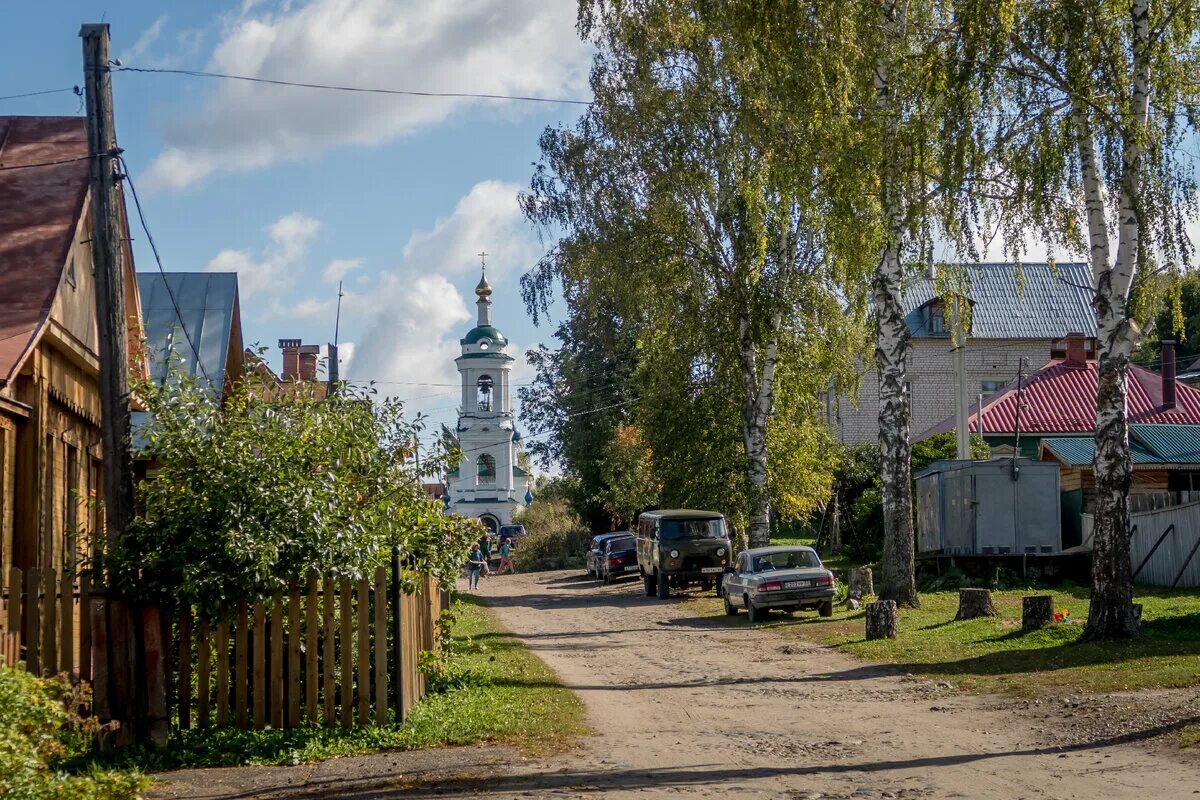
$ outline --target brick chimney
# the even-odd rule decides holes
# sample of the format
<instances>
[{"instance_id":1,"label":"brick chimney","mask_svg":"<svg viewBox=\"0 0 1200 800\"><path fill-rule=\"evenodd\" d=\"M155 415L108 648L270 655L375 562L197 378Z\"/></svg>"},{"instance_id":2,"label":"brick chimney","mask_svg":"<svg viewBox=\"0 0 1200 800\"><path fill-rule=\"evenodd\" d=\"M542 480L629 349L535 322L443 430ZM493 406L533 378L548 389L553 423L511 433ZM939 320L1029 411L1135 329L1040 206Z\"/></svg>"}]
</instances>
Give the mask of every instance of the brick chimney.
<instances>
[{"instance_id":1,"label":"brick chimney","mask_svg":"<svg viewBox=\"0 0 1200 800\"><path fill-rule=\"evenodd\" d=\"M1176 393L1176 375L1175 340L1164 339L1160 341L1161 372L1162 390L1162 410L1168 410L1175 409L1177 404Z\"/></svg>"},{"instance_id":2,"label":"brick chimney","mask_svg":"<svg viewBox=\"0 0 1200 800\"><path fill-rule=\"evenodd\" d=\"M1066 341L1067 345L1066 352L1066 362L1069 367L1081 369L1086 368L1087 356L1084 333L1072 332L1067 334Z\"/></svg>"},{"instance_id":3,"label":"brick chimney","mask_svg":"<svg viewBox=\"0 0 1200 800\"><path fill-rule=\"evenodd\" d=\"M304 345L300 339L279 339L279 346L283 354L283 371L281 376L283 380L315 381L317 377L317 366L319 354L319 345Z\"/></svg>"}]
</instances>

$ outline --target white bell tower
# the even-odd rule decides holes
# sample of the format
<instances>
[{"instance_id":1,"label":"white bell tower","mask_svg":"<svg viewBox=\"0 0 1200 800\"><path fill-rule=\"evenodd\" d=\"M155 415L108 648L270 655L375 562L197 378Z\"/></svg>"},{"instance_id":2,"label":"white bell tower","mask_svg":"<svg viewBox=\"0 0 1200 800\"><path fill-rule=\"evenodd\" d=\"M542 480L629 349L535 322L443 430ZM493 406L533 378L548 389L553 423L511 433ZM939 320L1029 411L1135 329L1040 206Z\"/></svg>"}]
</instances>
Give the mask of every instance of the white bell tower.
<instances>
[{"instance_id":1,"label":"white bell tower","mask_svg":"<svg viewBox=\"0 0 1200 800\"><path fill-rule=\"evenodd\" d=\"M476 289L478 313L477 325L460 340L461 354L455 361L460 376L462 393L457 430L463 459L457 470L449 474L449 512L478 518L494 531L501 525L510 523L515 510L525 505L529 487L529 477L516 463L518 435L514 425L510 388L510 377L513 358L507 352L508 342L500 331L491 324L491 289L484 272Z\"/></svg>"}]
</instances>

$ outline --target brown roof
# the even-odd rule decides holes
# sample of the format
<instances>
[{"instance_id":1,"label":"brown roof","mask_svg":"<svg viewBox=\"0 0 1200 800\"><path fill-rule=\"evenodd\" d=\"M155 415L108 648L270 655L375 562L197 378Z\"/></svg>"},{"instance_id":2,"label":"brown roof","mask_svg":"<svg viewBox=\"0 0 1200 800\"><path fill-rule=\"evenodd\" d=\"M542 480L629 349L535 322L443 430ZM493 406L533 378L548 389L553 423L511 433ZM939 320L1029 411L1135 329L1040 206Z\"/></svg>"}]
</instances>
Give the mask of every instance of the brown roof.
<instances>
[{"instance_id":1,"label":"brown roof","mask_svg":"<svg viewBox=\"0 0 1200 800\"><path fill-rule=\"evenodd\" d=\"M50 311L87 194L89 171L86 119L73 117L0 117L0 385L10 380L37 339L37 334ZM16 169L11 167L63 160L62 164Z\"/></svg>"}]
</instances>

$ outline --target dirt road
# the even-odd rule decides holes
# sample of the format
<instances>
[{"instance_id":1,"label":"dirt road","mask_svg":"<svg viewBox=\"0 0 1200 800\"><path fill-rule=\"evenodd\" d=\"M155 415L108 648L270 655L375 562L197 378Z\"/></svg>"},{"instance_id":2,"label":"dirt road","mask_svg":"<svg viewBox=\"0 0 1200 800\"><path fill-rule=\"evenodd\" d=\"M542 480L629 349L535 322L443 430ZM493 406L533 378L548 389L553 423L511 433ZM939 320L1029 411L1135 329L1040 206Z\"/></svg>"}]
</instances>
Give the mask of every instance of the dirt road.
<instances>
[{"instance_id":1,"label":"dirt road","mask_svg":"<svg viewBox=\"0 0 1200 800\"><path fill-rule=\"evenodd\" d=\"M640 583L603 587L572 572L489 578L481 594L505 625L542 658L584 699L595 734L580 750L546 763L523 762L482 785L442 785L440 795L486 790L488 797L637 796L772 798L1131 798L1160 800L1197 797L1200 775L1195 758L1142 742L1150 732L1080 742L1064 750L1056 733L1058 710L1026 715L1012 701L961 695L943 686L863 665L828 649L784 640L768 631L697 618L682 600L659 601L641 596Z\"/></svg>"}]
</instances>

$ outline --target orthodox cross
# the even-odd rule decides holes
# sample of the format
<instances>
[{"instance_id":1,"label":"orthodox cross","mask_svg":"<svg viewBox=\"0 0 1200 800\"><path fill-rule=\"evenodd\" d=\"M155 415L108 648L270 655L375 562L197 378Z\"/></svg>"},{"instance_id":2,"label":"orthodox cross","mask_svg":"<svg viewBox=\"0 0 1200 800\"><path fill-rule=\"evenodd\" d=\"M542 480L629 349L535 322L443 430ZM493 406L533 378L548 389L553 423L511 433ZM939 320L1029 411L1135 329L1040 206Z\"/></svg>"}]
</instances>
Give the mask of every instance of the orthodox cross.
<instances>
[{"instance_id":1,"label":"orthodox cross","mask_svg":"<svg viewBox=\"0 0 1200 800\"><path fill-rule=\"evenodd\" d=\"M486 259L487 255L486 251L482 251L481 253L477 254L481 259L481 266L486 269Z\"/></svg>"}]
</instances>

